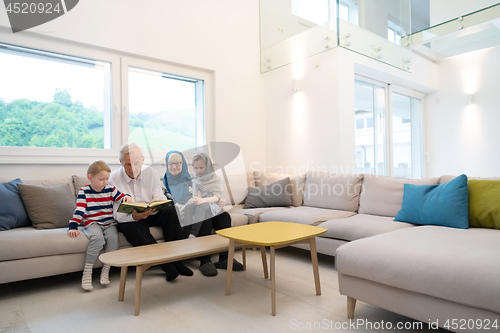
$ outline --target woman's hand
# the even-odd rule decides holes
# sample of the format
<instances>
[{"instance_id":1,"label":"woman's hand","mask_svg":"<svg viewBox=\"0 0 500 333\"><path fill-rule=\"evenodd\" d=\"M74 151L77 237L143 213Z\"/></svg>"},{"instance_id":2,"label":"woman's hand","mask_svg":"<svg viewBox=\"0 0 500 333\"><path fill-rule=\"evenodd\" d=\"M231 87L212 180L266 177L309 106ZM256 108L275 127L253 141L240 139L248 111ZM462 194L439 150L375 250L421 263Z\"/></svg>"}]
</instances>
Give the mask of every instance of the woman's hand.
<instances>
[{"instance_id":1,"label":"woman's hand","mask_svg":"<svg viewBox=\"0 0 500 333\"><path fill-rule=\"evenodd\" d=\"M77 237L80 233L80 231L76 229L70 229L72 230L68 230L68 236L72 238L73 238Z\"/></svg>"},{"instance_id":2,"label":"woman's hand","mask_svg":"<svg viewBox=\"0 0 500 333\"><path fill-rule=\"evenodd\" d=\"M221 197L218 202L219 207L222 208L226 205L226 199L223 197Z\"/></svg>"},{"instance_id":3,"label":"woman's hand","mask_svg":"<svg viewBox=\"0 0 500 333\"><path fill-rule=\"evenodd\" d=\"M145 211L140 213L135 210L134 210L132 214L132 218L136 221L145 219L155 212L156 211L152 208L149 208Z\"/></svg>"}]
</instances>

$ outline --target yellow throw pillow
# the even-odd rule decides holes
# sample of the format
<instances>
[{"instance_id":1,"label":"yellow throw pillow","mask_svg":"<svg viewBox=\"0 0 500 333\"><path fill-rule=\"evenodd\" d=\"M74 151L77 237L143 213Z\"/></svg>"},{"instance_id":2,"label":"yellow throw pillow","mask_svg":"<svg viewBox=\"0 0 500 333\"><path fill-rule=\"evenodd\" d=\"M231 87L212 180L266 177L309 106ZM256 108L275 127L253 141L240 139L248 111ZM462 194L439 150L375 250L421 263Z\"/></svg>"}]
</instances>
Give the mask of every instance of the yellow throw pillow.
<instances>
[{"instance_id":1,"label":"yellow throw pillow","mask_svg":"<svg viewBox=\"0 0 500 333\"><path fill-rule=\"evenodd\" d=\"M471 227L479 227L495 229L500 229L500 180L468 180L469 198L469 223Z\"/></svg>"}]
</instances>

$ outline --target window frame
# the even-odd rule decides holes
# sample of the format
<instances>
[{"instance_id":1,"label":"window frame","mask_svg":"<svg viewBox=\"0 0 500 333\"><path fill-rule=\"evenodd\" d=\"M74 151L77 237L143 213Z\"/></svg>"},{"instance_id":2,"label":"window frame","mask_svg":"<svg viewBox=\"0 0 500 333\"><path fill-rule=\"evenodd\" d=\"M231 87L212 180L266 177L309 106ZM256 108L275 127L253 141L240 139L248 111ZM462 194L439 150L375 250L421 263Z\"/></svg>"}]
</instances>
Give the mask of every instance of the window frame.
<instances>
[{"instance_id":1,"label":"window frame","mask_svg":"<svg viewBox=\"0 0 500 333\"><path fill-rule=\"evenodd\" d=\"M424 143L425 143L424 136L424 115L425 95L416 91L394 84L390 84L388 90L388 98L389 104L387 116L389 123L391 134L390 132L387 140L388 148L388 154L389 158L388 162L388 175L394 175L394 166L393 137L392 133L393 129L393 122L392 124L393 117L392 94L394 93L407 96L416 99L420 99L420 108L419 113L420 119L416 122L414 110L410 110L411 124L411 149L412 147L411 157L414 162L418 157L418 163L412 162L411 178L422 178L425 174L425 169L424 154L425 150ZM414 150L414 145L418 145L420 148L420 153ZM419 127L417 132L415 126Z\"/></svg>"},{"instance_id":2,"label":"window frame","mask_svg":"<svg viewBox=\"0 0 500 333\"><path fill-rule=\"evenodd\" d=\"M202 146L214 139L214 110L213 89L214 83L213 72L194 68L184 67L169 63L151 59L125 56L121 58L121 88L122 100L121 111L123 115L121 119L121 139L123 143L127 142L129 131L129 115L128 92L128 71L129 67L133 67L165 73L170 75L195 79L198 85L202 82L204 90L196 89L197 94L196 98L203 101L202 110L199 110L200 105L197 105L197 117L199 121L203 115L204 130L204 134L201 138L197 138L197 146L192 148L197 148ZM143 147L146 163L150 164L163 163L166 152L160 151L147 151L147 147ZM185 157L188 159L192 158L195 153L186 152Z\"/></svg>"},{"instance_id":3,"label":"window frame","mask_svg":"<svg viewBox=\"0 0 500 333\"><path fill-rule=\"evenodd\" d=\"M0 38L0 42L7 44L77 57L93 59L110 63L111 71L110 103L111 107L110 127L111 133L111 148L62 148L40 147L12 147L2 146L0 150L0 164L88 164L91 159L102 159L108 161L116 161L122 144L127 142L128 128L128 103L124 89L128 83L128 77L123 72L124 65L129 63L138 64L133 66L142 67L146 64L153 70L158 70L170 74L195 78L204 82L204 142L214 141L214 71L173 63L163 60L118 51L96 46L62 40L37 34L27 34L19 35L5 34ZM152 160L147 158L149 154L145 151L146 163L158 164L164 162L165 152L155 152Z\"/></svg>"},{"instance_id":4,"label":"window frame","mask_svg":"<svg viewBox=\"0 0 500 333\"><path fill-rule=\"evenodd\" d=\"M375 167L375 174L390 176L394 176L393 126L393 117L392 94L395 93L405 95L420 100L420 118L417 125L419 128L418 134L413 130L414 122L414 112L411 112L412 124L411 144L412 150L412 160L418 159L418 164L412 167L412 178L421 178L425 176L426 172L424 154L425 150L424 129L425 120L424 118L425 94L397 85L377 80L357 74L354 81L359 81L371 85L384 88L384 97L385 109L383 122L384 128L382 129L384 138L383 153L384 167L382 171ZM417 152L412 148L414 148L414 140L418 140L415 144L419 145L421 151ZM374 136L378 130L375 119L374 120ZM376 139L374 138L374 146L375 154L377 154L376 147Z\"/></svg>"}]
</instances>

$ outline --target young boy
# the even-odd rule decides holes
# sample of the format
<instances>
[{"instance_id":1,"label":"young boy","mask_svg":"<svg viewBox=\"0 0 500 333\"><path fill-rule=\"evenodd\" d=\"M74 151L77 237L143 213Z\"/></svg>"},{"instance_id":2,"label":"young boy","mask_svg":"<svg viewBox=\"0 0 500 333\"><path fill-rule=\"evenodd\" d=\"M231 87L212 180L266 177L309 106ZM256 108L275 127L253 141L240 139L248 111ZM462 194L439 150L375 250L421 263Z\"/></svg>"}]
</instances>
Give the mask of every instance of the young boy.
<instances>
[{"instance_id":1,"label":"young boy","mask_svg":"<svg viewBox=\"0 0 500 333\"><path fill-rule=\"evenodd\" d=\"M90 184L80 188L77 198L75 211L72 218L69 222L68 236L73 238L79 236L78 226L83 222L83 232L89 240L86 257L86 261L82 278L82 288L87 291L92 291L92 272L93 266L102 248L106 245L105 253L118 249L118 234L116 226L116 222L113 218L113 202L131 201L131 197L118 191L115 187L108 185L108 180L110 173L110 169L104 161L99 160L91 163L88 168L87 175ZM110 265L104 265L101 272L100 281L101 285L107 285L110 283L109 278Z\"/></svg>"}]
</instances>

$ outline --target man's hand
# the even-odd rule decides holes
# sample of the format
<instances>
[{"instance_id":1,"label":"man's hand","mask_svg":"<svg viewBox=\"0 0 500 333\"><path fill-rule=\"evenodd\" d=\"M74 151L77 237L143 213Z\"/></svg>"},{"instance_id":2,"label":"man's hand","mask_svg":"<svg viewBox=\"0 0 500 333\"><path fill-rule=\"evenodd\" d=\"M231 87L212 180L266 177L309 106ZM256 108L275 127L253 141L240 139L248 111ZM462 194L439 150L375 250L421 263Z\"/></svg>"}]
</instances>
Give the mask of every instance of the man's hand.
<instances>
[{"instance_id":1,"label":"man's hand","mask_svg":"<svg viewBox=\"0 0 500 333\"><path fill-rule=\"evenodd\" d=\"M68 236L72 238L74 238L78 236L80 232L80 231L76 229L71 229L73 230L68 230Z\"/></svg>"},{"instance_id":2,"label":"man's hand","mask_svg":"<svg viewBox=\"0 0 500 333\"><path fill-rule=\"evenodd\" d=\"M145 219L155 212L156 211L152 208L149 208L145 211L140 213L135 210L133 211L132 216L135 221L141 220Z\"/></svg>"}]
</instances>

